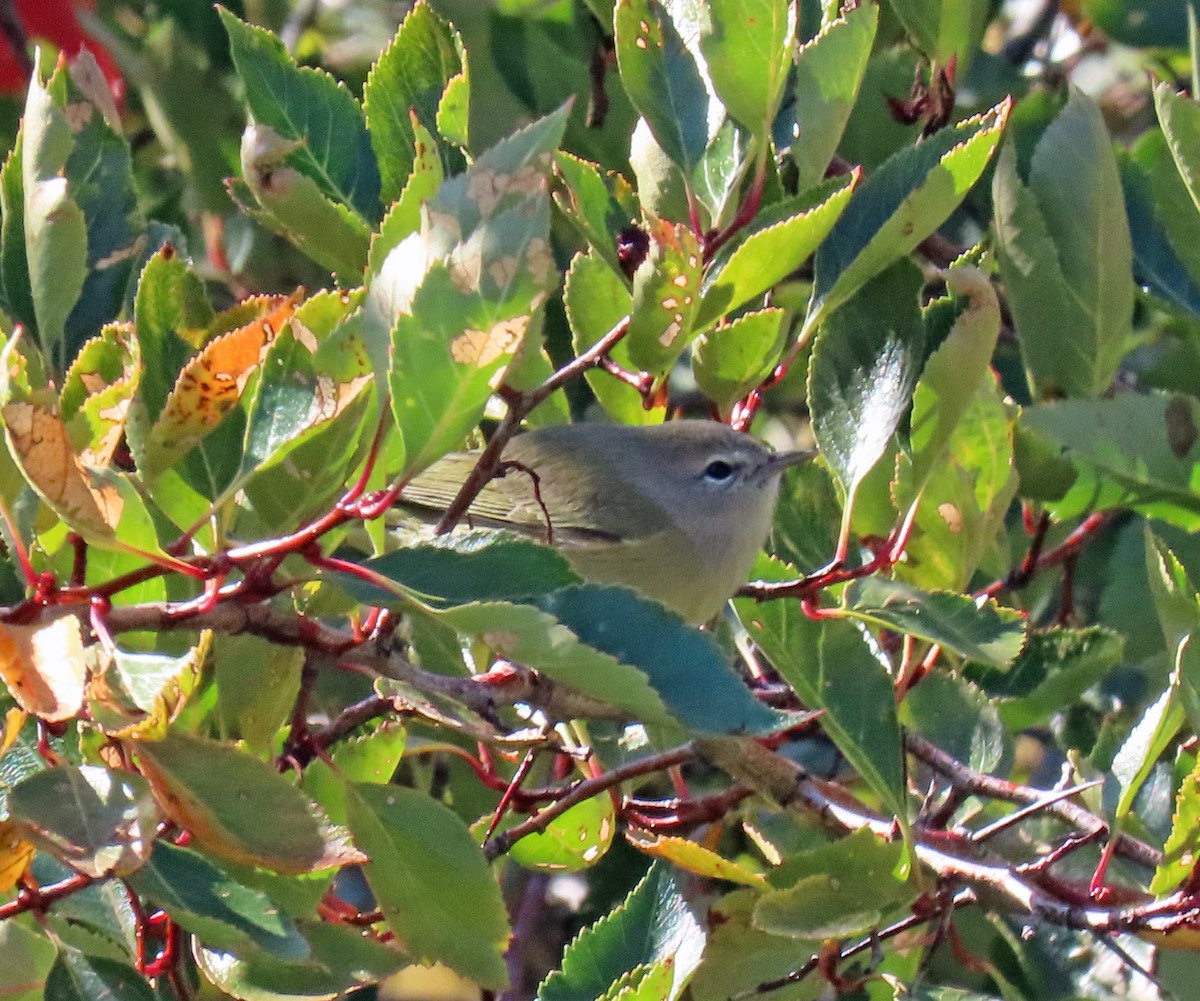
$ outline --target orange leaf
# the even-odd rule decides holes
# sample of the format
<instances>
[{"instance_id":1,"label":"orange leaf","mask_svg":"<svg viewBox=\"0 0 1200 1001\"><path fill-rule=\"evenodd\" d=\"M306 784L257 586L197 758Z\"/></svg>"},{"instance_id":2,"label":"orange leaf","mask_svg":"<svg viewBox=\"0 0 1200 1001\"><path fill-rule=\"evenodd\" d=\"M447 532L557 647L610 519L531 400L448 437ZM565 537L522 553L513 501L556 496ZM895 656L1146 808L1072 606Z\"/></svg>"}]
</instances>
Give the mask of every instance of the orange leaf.
<instances>
[{"instance_id":1,"label":"orange leaf","mask_svg":"<svg viewBox=\"0 0 1200 1001\"><path fill-rule=\"evenodd\" d=\"M5 713L3 730L0 736L0 758L12 747L28 717L28 713L16 707L10 709Z\"/></svg>"},{"instance_id":2,"label":"orange leaf","mask_svg":"<svg viewBox=\"0 0 1200 1001\"><path fill-rule=\"evenodd\" d=\"M35 850L32 844L20 837L14 824L10 821L0 821L0 893L8 893L25 872L34 854Z\"/></svg>"},{"instance_id":3,"label":"orange leaf","mask_svg":"<svg viewBox=\"0 0 1200 1001\"><path fill-rule=\"evenodd\" d=\"M227 412L237 405L251 376L261 363L269 346L293 314L302 293L298 291L288 298L275 298L270 312L236 329L213 338L182 369L164 407L164 412L153 427L148 443L151 471L166 468L196 445L221 422Z\"/></svg>"},{"instance_id":4,"label":"orange leaf","mask_svg":"<svg viewBox=\"0 0 1200 1001\"><path fill-rule=\"evenodd\" d=\"M34 626L0 625L0 674L16 702L27 712L49 722L57 722L73 718L82 706L86 676L86 664L79 619L73 615L65 615L49 623Z\"/></svg>"}]
</instances>

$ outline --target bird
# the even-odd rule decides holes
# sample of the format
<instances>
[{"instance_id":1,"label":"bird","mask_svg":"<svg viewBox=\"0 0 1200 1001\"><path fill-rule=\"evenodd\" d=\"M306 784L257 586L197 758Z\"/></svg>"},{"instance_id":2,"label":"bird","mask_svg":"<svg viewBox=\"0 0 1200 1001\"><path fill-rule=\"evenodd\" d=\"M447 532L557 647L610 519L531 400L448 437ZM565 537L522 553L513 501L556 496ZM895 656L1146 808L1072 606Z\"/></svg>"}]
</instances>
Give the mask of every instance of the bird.
<instances>
[{"instance_id":1,"label":"bird","mask_svg":"<svg viewBox=\"0 0 1200 1001\"><path fill-rule=\"evenodd\" d=\"M751 436L712 420L682 419L648 427L584 422L543 427L513 437L503 449L497 475L484 486L466 512L469 525L502 528L555 545L579 575L590 581L628 586L674 610L692 625L708 623L746 579L770 531L783 471L814 456L806 451L777 452ZM481 457L478 450L446 454L406 484L397 506L427 520L446 510Z\"/></svg>"}]
</instances>

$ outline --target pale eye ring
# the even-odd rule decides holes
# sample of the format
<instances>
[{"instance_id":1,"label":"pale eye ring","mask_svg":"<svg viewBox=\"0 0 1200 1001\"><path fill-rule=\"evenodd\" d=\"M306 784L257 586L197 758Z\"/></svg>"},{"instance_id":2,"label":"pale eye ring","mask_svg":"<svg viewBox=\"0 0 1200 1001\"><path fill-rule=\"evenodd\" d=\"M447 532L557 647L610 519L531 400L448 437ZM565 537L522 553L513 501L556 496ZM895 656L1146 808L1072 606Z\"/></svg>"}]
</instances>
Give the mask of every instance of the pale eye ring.
<instances>
[{"instance_id":1,"label":"pale eye ring","mask_svg":"<svg viewBox=\"0 0 1200 1001\"><path fill-rule=\"evenodd\" d=\"M714 482L724 482L732 478L736 471L735 467L729 463L723 460L718 459L709 462L704 471L704 478Z\"/></svg>"}]
</instances>

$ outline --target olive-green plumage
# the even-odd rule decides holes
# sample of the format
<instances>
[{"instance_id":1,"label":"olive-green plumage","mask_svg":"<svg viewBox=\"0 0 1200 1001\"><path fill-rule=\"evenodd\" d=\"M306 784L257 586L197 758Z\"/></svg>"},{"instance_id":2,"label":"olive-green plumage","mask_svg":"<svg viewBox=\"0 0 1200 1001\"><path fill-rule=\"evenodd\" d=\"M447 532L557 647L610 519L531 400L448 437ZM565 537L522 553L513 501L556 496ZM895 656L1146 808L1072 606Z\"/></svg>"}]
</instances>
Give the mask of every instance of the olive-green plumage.
<instances>
[{"instance_id":1,"label":"olive-green plumage","mask_svg":"<svg viewBox=\"0 0 1200 1001\"><path fill-rule=\"evenodd\" d=\"M548 427L514 437L503 452L502 476L489 482L469 508L470 524L503 527L549 541L559 548L581 575L593 580L631 586L681 613L690 623L709 620L746 578L770 528L782 470L810 457L807 452L776 453L756 440L713 421L683 420L650 427L579 424ZM479 458L478 453L455 453L440 460L406 486L399 506L433 513L447 508Z\"/></svg>"}]
</instances>

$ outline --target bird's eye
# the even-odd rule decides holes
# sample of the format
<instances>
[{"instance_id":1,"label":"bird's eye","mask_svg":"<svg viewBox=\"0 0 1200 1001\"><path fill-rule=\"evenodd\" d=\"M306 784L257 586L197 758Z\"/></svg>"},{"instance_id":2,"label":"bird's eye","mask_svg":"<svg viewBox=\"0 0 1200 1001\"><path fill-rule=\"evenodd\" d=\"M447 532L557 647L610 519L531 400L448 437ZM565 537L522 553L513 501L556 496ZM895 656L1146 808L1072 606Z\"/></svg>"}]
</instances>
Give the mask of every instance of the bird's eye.
<instances>
[{"instance_id":1,"label":"bird's eye","mask_svg":"<svg viewBox=\"0 0 1200 1001\"><path fill-rule=\"evenodd\" d=\"M735 472L735 468L728 462L721 460L713 460L706 467L704 473L704 477L713 482L724 482L731 478Z\"/></svg>"}]
</instances>

